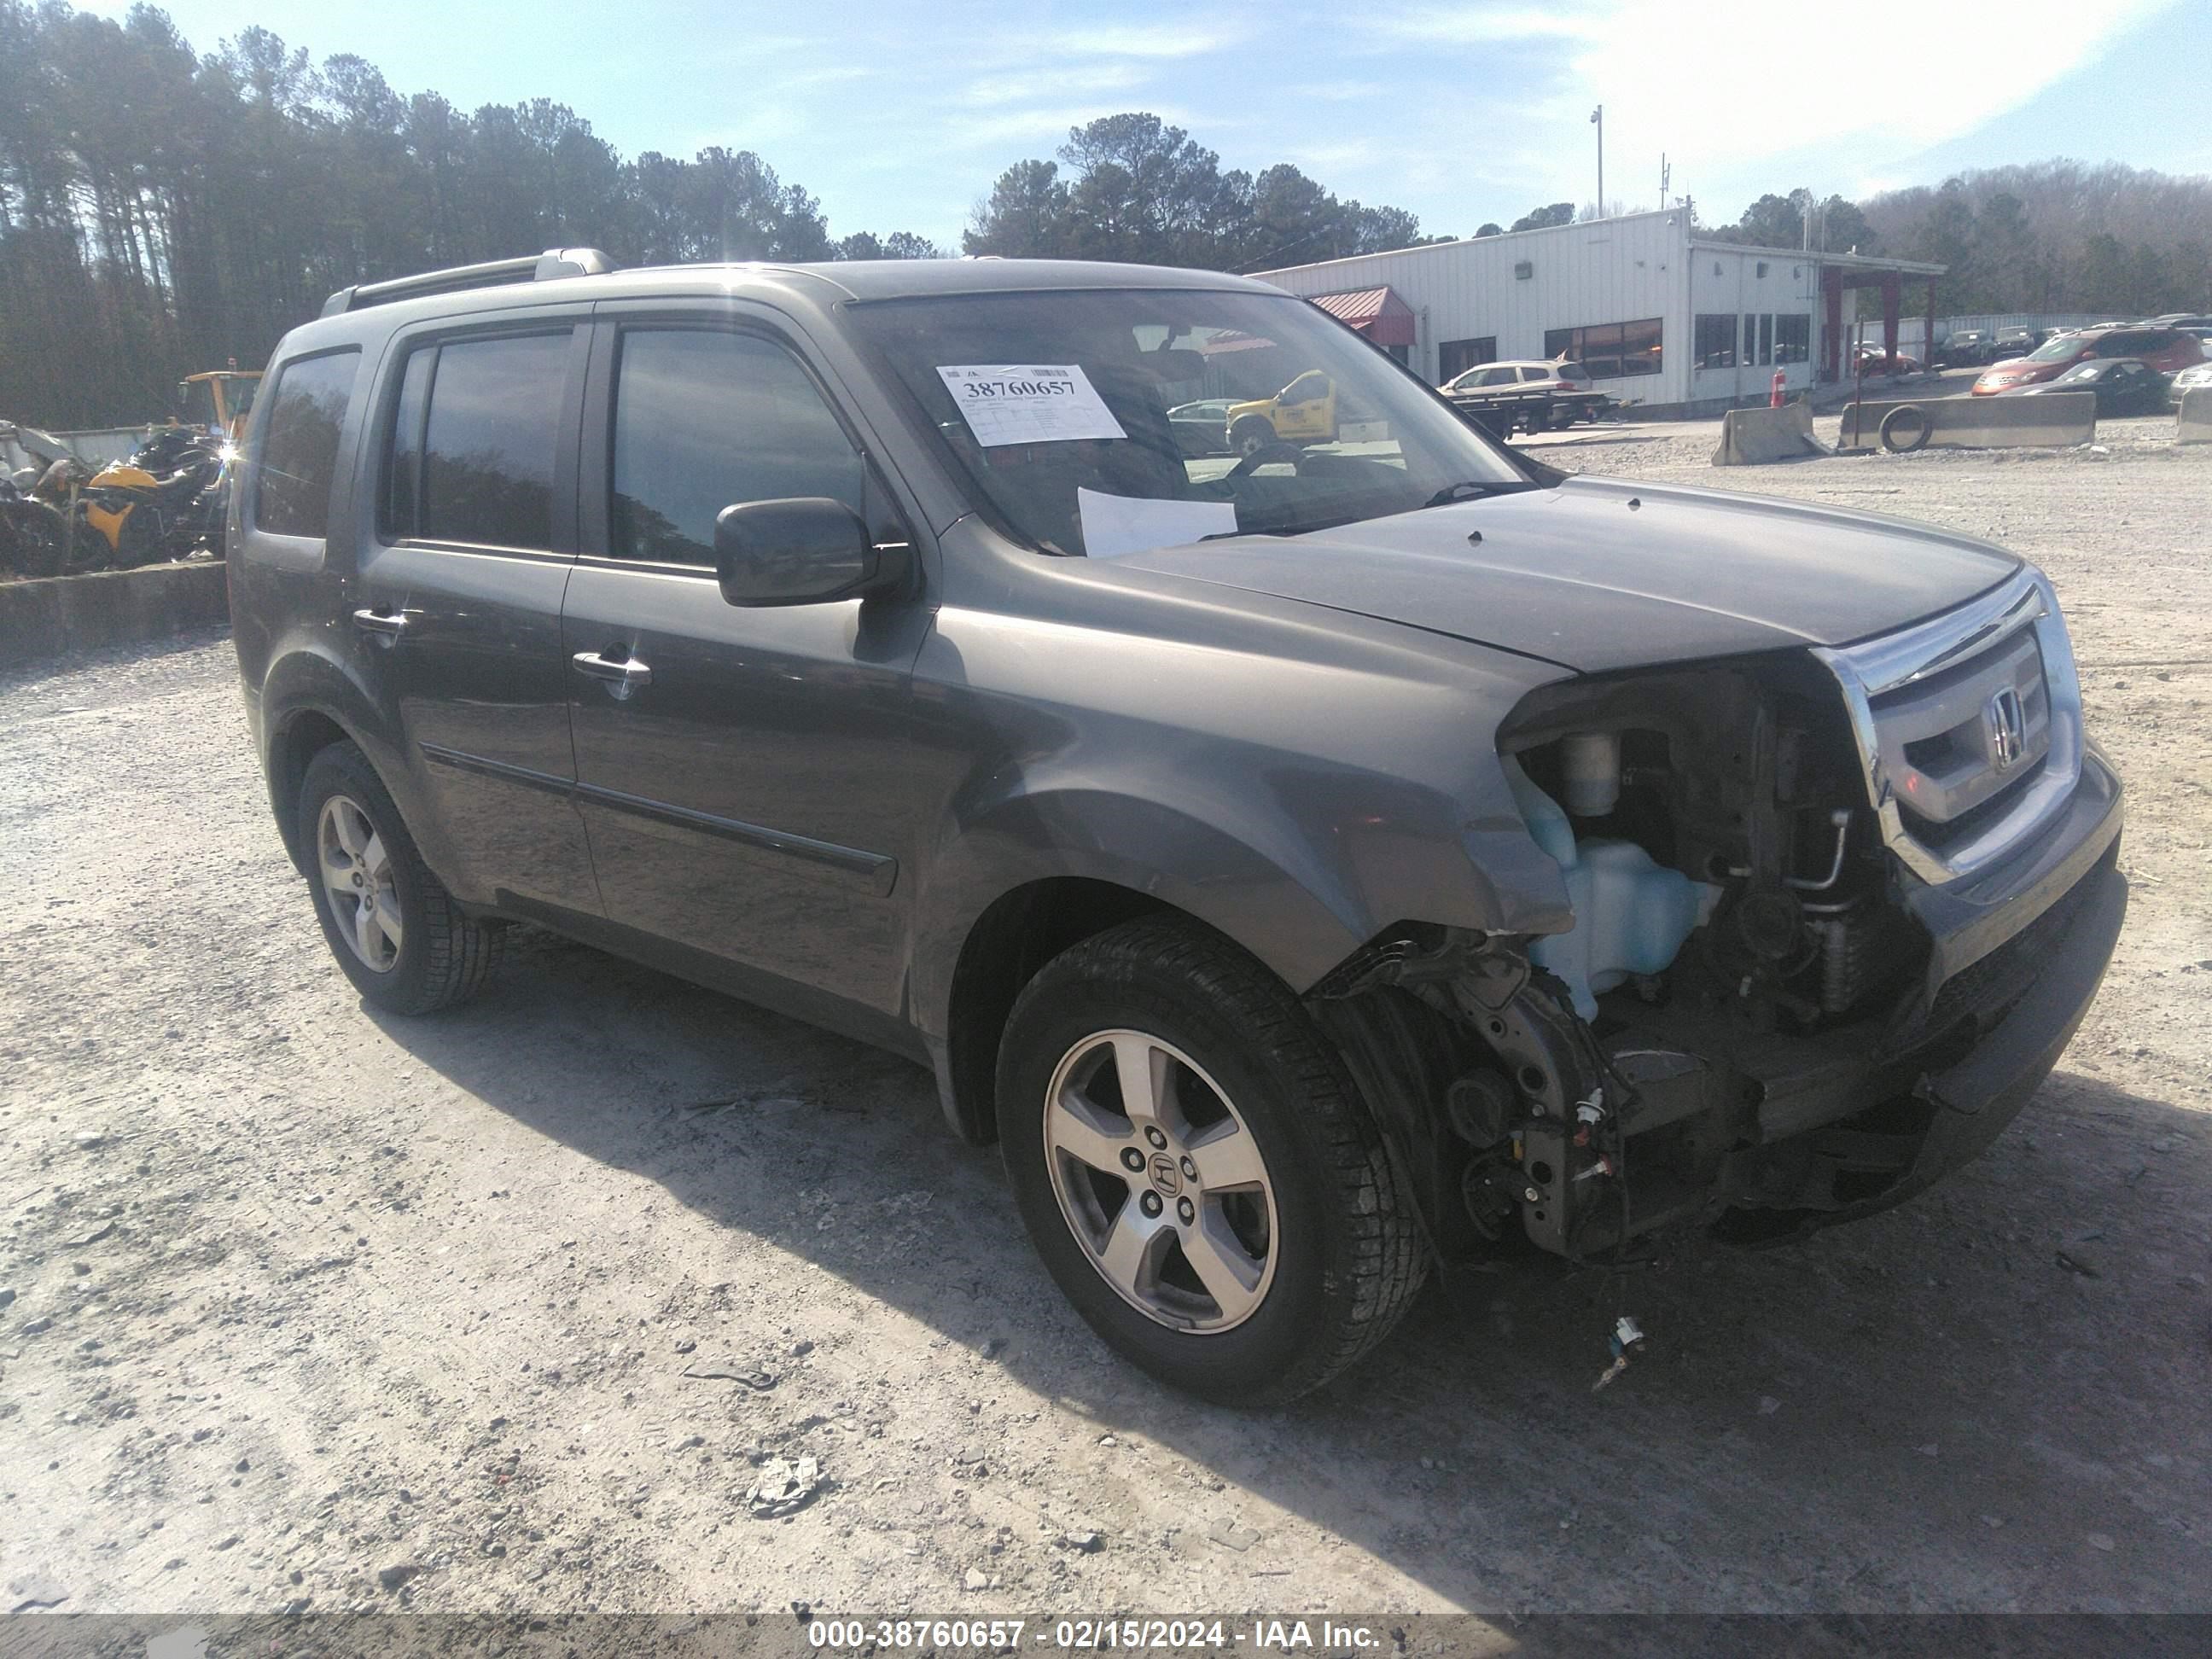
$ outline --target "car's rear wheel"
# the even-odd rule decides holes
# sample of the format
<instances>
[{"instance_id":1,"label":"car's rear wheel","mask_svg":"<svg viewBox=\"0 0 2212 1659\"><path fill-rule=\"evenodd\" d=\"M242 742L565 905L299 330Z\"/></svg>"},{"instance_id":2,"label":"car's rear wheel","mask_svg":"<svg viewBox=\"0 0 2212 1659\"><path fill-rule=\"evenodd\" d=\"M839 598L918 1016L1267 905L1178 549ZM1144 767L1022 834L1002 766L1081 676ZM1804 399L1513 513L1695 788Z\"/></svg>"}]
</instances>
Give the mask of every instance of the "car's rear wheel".
<instances>
[{"instance_id":1,"label":"car's rear wheel","mask_svg":"<svg viewBox=\"0 0 2212 1659\"><path fill-rule=\"evenodd\" d=\"M477 991L495 960L501 929L465 915L425 864L392 798L362 750L347 741L319 750L307 766L297 806L297 843L307 851L317 917L331 951L364 999L393 1013L422 1014L462 1001Z\"/></svg>"},{"instance_id":2,"label":"car's rear wheel","mask_svg":"<svg viewBox=\"0 0 2212 1659\"><path fill-rule=\"evenodd\" d=\"M1393 1327L1425 1277L1425 1247L1399 1176L1338 1058L1285 987L1244 952L1192 923L1146 918L1081 942L1046 966L1018 998L1001 1043L997 1097L1003 1154L1024 1218L1050 1273L1085 1318L1118 1351L1161 1379L1211 1400L1249 1407L1280 1403L1315 1388L1362 1356Z\"/></svg>"}]
</instances>

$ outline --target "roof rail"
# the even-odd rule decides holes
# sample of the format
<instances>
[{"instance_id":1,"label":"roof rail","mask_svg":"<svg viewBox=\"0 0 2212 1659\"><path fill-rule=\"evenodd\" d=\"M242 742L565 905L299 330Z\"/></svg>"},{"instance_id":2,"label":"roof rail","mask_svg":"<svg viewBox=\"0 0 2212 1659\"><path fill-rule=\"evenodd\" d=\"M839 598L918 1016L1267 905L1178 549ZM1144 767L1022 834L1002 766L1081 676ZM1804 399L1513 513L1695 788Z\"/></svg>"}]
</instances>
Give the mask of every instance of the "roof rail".
<instances>
[{"instance_id":1,"label":"roof rail","mask_svg":"<svg viewBox=\"0 0 2212 1659\"><path fill-rule=\"evenodd\" d=\"M343 289L331 295L319 314L326 318L375 305L428 295L529 281L540 282L575 276L604 274L619 268L608 254L593 247L551 248L538 255L445 269Z\"/></svg>"}]
</instances>

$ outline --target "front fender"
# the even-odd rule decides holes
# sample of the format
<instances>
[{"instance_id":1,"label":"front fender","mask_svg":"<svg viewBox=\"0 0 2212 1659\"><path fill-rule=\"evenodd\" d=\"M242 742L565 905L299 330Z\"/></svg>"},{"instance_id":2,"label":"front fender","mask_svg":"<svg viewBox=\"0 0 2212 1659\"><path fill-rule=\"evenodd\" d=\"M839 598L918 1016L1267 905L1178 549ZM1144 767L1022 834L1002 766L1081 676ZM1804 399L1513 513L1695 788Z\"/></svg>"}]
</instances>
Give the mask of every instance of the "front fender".
<instances>
[{"instance_id":1,"label":"front fender","mask_svg":"<svg viewBox=\"0 0 2212 1659\"><path fill-rule=\"evenodd\" d=\"M1242 788L1231 776L1160 774L1156 762L1126 781L1037 780L967 805L930 863L917 898L913 963L914 1012L928 1036L947 1034L954 974L969 933L996 898L1030 883L1056 878L1089 878L1127 889L1187 913L1235 941L1300 994L1393 923L1412 920L1496 932L1548 931L1566 926L1565 894L1556 866L1536 848L1517 817L1463 823L1448 798L1392 779L1324 768L1257 775Z\"/></svg>"}]
</instances>

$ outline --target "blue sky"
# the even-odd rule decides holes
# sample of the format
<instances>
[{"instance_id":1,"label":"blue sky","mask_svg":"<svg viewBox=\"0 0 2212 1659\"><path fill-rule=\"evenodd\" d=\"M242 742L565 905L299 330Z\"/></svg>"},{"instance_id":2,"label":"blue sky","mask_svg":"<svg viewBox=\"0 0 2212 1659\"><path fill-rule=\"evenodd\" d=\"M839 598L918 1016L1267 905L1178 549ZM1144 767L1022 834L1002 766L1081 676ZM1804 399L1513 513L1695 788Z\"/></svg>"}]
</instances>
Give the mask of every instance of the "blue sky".
<instances>
[{"instance_id":1,"label":"blue sky","mask_svg":"<svg viewBox=\"0 0 2212 1659\"><path fill-rule=\"evenodd\" d=\"M1606 106L1606 193L1633 208L1657 204L1661 152L1707 222L1727 222L1757 193L1802 185L1850 196L1970 167L2065 156L2212 173L2212 126L2203 91L2212 56L2212 6L2197 0L1866 0L1784 6L1765 0L1558 0L1455 5L1395 0L1206 3L844 0L815 8L733 0L632 0L619 7L563 7L510 0L385 0L374 6L331 6L327 0L176 0L167 9L199 50L258 21L317 57L353 51L377 64L400 93L434 88L465 107L543 94L570 105L626 155L650 148L684 156L708 143L752 150L823 199L833 231L913 229L952 246L973 203L1012 161L1050 155L1071 125L1124 109L1149 109L1184 127L1234 167L1291 160L1337 193L1413 210L1429 230L1463 234L1547 201L1595 198L1593 104Z\"/></svg>"}]
</instances>

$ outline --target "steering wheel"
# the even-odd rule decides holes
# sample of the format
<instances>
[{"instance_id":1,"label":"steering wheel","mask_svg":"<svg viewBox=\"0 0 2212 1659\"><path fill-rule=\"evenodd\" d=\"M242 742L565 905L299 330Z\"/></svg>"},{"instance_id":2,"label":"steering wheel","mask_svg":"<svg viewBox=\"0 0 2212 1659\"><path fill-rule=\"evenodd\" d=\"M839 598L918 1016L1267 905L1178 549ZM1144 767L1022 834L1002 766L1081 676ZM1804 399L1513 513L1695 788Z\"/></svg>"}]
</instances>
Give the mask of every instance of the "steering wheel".
<instances>
[{"instance_id":1,"label":"steering wheel","mask_svg":"<svg viewBox=\"0 0 2212 1659\"><path fill-rule=\"evenodd\" d=\"M1224 477L1231 479L1249 477L1260 466L1275 460L1287 459L1296 471L1307 453L1302 447L1286 441L1278 441L1262 446L1243 457Z\"/></svg>"}]
</instances>

